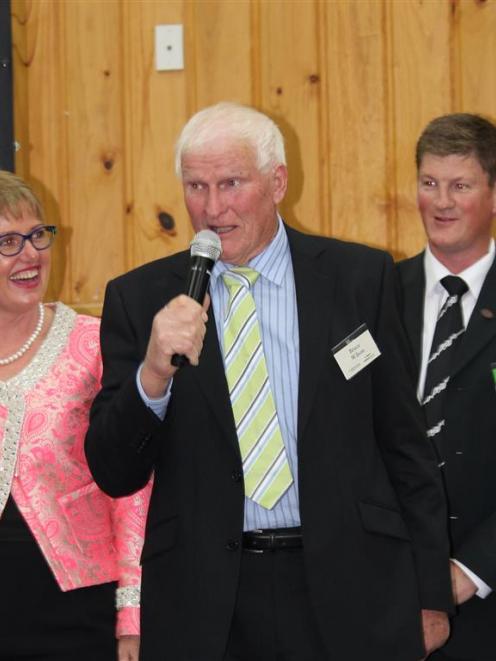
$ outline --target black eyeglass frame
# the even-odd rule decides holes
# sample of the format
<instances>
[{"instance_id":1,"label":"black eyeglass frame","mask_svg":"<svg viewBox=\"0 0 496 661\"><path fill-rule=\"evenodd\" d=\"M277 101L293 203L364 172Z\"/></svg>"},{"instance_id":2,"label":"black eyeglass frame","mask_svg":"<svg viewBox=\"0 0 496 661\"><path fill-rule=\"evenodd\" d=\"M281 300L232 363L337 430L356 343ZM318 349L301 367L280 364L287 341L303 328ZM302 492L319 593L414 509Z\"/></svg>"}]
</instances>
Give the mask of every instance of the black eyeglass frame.
<instances>
[{"instance_id":1,"label":"black eyeglass frame","mask_svg":"<svg viewBox=\"0 0 496 661\"><path fill-rule=\"evenodd\" d=\"M7 257L12 257L18 255L24 248L26 240L29 240L32 246L38 251L46 250L52 245L57 232L57 227L54 225L40 225L27 234L23 234L16 232L8 232L0 235L0 241L6 237L14 236L22 238L19 249L13 253L6 254L2 252L2 248L0 245L0 255ZM39 247L35 245L32 238L34 234L41 231L39 230L47 231L50 235L49 244L43 247Z\"/></svg>"}]
</instances>

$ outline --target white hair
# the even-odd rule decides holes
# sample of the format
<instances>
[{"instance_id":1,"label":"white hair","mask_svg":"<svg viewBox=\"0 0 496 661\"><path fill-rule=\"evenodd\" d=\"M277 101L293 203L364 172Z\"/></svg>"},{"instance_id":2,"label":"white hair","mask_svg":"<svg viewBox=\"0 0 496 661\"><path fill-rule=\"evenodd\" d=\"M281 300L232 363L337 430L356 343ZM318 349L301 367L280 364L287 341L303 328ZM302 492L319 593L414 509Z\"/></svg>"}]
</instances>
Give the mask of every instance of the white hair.
<instances>
[{"instance_id":1,"label":"white hair","mask_svg":"<svg viewBox=\"0 0 496 661\"><path fill-rule=\"evenodd\" d=\"M254 149L258 168L260 172L267 172L271 167L275 167L281 164L286 165L286 160L283 137L279 128L268 116L250 107L230 102L223 102L208 107L194 114L183 128L176 144L175 155L175 167L177 176L181 178L182 170L182 158L185 153L203 150L211 144L223 138L246 143Z\"/></svg>"}]
</instances>

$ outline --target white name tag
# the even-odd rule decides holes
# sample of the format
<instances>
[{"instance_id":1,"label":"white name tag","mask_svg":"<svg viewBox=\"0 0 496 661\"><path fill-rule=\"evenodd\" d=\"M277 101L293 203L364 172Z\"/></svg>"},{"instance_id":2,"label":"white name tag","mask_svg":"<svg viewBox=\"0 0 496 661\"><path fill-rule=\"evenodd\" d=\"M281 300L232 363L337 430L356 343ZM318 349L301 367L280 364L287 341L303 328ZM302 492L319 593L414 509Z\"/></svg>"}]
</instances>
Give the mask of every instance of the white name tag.
<instances>
[{"instance_id":1,"label":"white name tag","mask_svg":"<svg viewBox=\"0 0 496 661\"><path fill-rule=\"evenodd\" d=\"M374 360L381 355L381 353L365 324L362 324L354 331L332 349L333 354L347 381L351 378Z\"/></svg>"}]
</instances>

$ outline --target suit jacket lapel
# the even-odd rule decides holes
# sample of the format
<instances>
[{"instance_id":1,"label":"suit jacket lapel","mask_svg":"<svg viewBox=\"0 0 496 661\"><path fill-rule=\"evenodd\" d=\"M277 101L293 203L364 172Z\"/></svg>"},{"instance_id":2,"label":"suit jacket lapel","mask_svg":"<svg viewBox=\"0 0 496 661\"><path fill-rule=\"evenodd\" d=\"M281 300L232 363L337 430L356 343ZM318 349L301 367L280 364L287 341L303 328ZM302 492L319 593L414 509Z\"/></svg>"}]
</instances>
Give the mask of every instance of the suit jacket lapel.
<instances>
[{"instance_id":1,"label":"suit jacket lapel","mask_svg":"<svg viewBox=\"0 0 496 661\"><path fill-rule=\"evenodd\" d=\"M310 414L318 381L319 370L331 359L331 348L328 341L329 336L330 311L334 295L335 278L329 277L330 269L327 276L318 271L318 255L323 248L314 249L312 245L306 242L304 236L288 229L295 281L298 312L300 352L298 403L298 439L301 439Z\"/></svg>"},{"instance_id":2,"label":"suit jacket lapel","mask_svg":"<svg viewBox=\"0 0 496 661\"><path fill-rule=\"evenodd\" d=\"M213 309L209 308L209 318L199 365L195 370L195 375L212 410L217 418L221 428L229 431L228 435L231 439L239 453L239 446L237 439L233 414L224 368L223 360L218 339Z\"/></svg>"},{"instance_id":3,"label":"suit jacket lapel","mask_svg":"<svg viewBox=\"0 0 496 661\"><path fill-rule=\"evenodd\" d=\"M468 325L456 354L453 376L472 360L477 353L489 342L496 336L496 259L492 265L486 277L478 299L469 321Z\"/></svg>"},{"instance_id":4,"label":"suit jacket lapel","mask_svg":"<svg viewBox=\"0 0 496 661\"><path fill-rule=\"evenodd\" d=\"M404 322L416 362L417 374L420 370L421 360L423 318L424 310L425 277L423 263L423 259L424 253L421 253L407 263L402 264L401 274L403 314Z\"/></svg>"}]
</instances>

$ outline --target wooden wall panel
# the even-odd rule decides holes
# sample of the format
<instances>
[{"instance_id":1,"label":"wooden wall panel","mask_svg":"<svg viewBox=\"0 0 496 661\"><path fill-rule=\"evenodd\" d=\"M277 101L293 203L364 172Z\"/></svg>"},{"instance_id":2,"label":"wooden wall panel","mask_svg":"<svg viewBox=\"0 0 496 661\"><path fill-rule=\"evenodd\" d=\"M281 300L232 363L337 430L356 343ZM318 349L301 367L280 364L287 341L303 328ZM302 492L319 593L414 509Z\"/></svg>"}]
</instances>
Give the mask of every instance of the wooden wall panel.
<instances>
[{"instance_id":1,"label":"wooden wall panel","mask_svg":"<svg viewBox=\"0 0 496 661\"><path fill-rule=\"evenodd\" d=\"M191 235L189 224L184 221L181 185L174 175L174 162L173 147L177 136L188 115L186 75L183 71L171 71L159 72L155 71L154 48L154 25L184 23L183 2L165 2L124 3L123 10L124 47L123 51L125 91L123 107L126 130L126 231L128 250L127 269L185 248ZM161 214L166 214L173 219L173 227L165 220L165 229L159 221ZM187 70L191 65L186 52L186 64Z\"/></svg>"},{"instance_id":2,"label":"wooden wall panel","mask_svg":"<svg viewBox=\"0 0 496 661\"><path fill-rule=\"evenodd\" d=\"M328 115L330 142L322 157L329 159L329 182L332 217L327 233L342 238L361 241L365 235L369 244L384 247L388 245L387 150L387 81L385 65L386 49L384 24L385 18L384 7L376 2L355 3L325 3L327 86L326 103Z\"/></svg>"},{"instance_id":3,"label":"wooden wall panel","mask_svg":"<svg viewBox=\"0 0 496 661\"><path fill-rule=\"evenodd\" d=\"M416 207L416 174L414 160L414 149L418 136L429 120L438 115L452 111L451 66L451 2L424 2L420 0L405 0L400 3L390 0L388 5L391 40L391 66L393 91L392 108L394 126L393 167L395 178L396 220L397 236L394 250L397 256L407 256L419 251L425 244L424 234Z\"/></svg>"},{"instance_id":4,"label":"wooden wall panel","mask_svg":"<svg viewBox=\"0 0 496 661\"><path fill-rule=\"evenodd\" d=\"M456 19L456 40L453 46L453 52L456 64L456 110L467 112L473 112L491 116L494 122L496 118L496 2L476 2L472 0L462 0L457 7Z\"/></svg>"},{"instance_id":5,"label":"wooden wall panel","mask_svg":"<svg viewBox=\"0 0 496 661\"><path fill-rule=\"evenodd\" d=\"M317 2L300 2L290 3L275 0L261 3L257 23L254 27L259 47L257 55L260 78L256 82L255 103L279 124L284 134L289 168L289 189L281 208L282 215L290 224L308 231L321 232L323 227L321 183L319 163L320 144L319 125L319 110L321 103L321 88L318 43L318 22Z\"/></svg>"},{"instance_id":6,"label":"wooden wall panel","mask_svg":"<svg viewBox=\"0 0 496 661\"><path fill-rule=\"evenodd\" d=\"M249 0L238 0L234 2L226 2L222 0L210 0L191 4L190 21L192 40L188 54L193 61L190 82L192 89L192 103L191 112L223 100L228 100L246 104L253 104L252 91L252 48L251 31L253 6Z\"/></svg>"},{"instance_id":7,"label":"wooden wall panel","mask_svg":"<svg viewBox=\"0 0 496 661\"><path fill-rule=\"evenodd\" d=\"M102 299L104 291L103 272L110 278L126 270L124 246L124 142L122 114L123 100L122 75L122 43L120 3L115 0L108 0L103 3L68 2L62 4L64 14L65 54L67 73L66 105L68 180L70 193L68 209L71 228L69 248L72 266L72 289L70 302L80 307L97 305ZM72 84L74 74L77 78L77 84Z\"/></svg>"},{"instance_id":8,"label":"wooden wall panel","mask_svg":"<svg viewBox=\"0 0 496 661\"><path fill-rule=\"evenodd\" d=\"M71 231L68 221L67 207L69 196L66 162L66 116L64 112L64 98L66 74L64 52L65 34L63 24L63 7L45 0L34 3L22 1L12 2L12 19L14 51L15 132L20 148L16 155L16 171L23 177L29 180L40 198L44 207L47 222L59 225L59 235L53 250L54 254L51 280L46 299L62 298L67 301L71 300L71 286L73 267L68 250L68 237Z\"/></svg>"},{"instance_id":9,"label":"wooden wall panel","mask_svg":"<svg viewBox=\"0 0 496 661\"><path fill-rule=\"evenodd\" d=\"M397 256L412 255L423 247L425 239L415 202L414 146L420 132L433 116L457 110L495 115L496 0L230 0L12 0L16 137L23 146L17 156L17 171L31 181L43 200L49 219L61 226L50 293L84 310L98 311L107 279L139 264L187 247L192 233L184 207L181 187L174 174L174 143L185 120L200 107L226 99L252 104L277 119L286 137L291 187L281 209L286 220L295 227L388 248ZM154 64L154 25L182 22L185 36L185 70L157 73Z\"/></svg>"}]
</instances>

